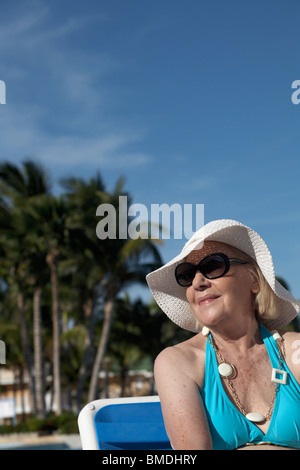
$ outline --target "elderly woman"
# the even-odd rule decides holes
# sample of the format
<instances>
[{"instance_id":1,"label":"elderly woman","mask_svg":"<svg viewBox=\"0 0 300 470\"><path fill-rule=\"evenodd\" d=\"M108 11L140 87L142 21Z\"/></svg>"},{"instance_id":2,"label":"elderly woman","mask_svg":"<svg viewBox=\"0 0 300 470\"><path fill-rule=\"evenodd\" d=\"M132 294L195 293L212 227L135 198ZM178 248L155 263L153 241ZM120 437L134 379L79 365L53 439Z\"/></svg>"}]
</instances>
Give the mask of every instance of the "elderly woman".
<instances>
[{"instance_id":1,"label":"elderly woman","mask_svg":"<svg viewBox=\"0 0 300 470\"><path fill-rule=\"evenodd\" d=\"M300 337L299 333L280 330L295 318L300 308L295 299L275 278L272 258L266 244L258 234L241 223L230 220L219 220L209 223L195 233L179 255L166 265L147 276L147 282L158 304L171 320L183 328L196 333L191 339L162 351L156 360L154 372L167 432L173 449L300 449L300 366L296 354Z\"/></svg>"}]
</instances>

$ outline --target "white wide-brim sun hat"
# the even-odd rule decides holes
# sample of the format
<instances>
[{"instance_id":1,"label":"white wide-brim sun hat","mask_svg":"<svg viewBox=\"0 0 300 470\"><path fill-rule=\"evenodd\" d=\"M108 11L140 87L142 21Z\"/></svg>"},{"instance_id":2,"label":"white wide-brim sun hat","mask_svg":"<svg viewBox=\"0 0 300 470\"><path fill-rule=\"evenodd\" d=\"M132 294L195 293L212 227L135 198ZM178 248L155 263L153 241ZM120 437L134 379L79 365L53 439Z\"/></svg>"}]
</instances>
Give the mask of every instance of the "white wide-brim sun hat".
<instances>
[{"instance_id":1,"label":"white wide-brim sun hat","mask_svg":"<svg viewBox=\"0 0 300 470\"><path fill-rule=\"evenodd\" d=\"M213 241L225 243L239 249L255 260L266 280L278 299L279 313L278 317L270 319L263 320L263 324L269 329L276 329L283 328L295 318L300 309L300 305L287 289L284 288L275 278L275 273L271 254L264 240L252 229L237 221L225 219L210 222L194 233L190 240L186 243L181 253L169 262L160 268L148 274L146 279L153 296L158 305L169 318L176 324L184 329L194 332L199 332L199 327L197 324L197 320L189 304L186 299L186 289L178 284L175 278L175 268L179 264L194 250L201 249L204 241Z\"/></svg>"}]
</instances>

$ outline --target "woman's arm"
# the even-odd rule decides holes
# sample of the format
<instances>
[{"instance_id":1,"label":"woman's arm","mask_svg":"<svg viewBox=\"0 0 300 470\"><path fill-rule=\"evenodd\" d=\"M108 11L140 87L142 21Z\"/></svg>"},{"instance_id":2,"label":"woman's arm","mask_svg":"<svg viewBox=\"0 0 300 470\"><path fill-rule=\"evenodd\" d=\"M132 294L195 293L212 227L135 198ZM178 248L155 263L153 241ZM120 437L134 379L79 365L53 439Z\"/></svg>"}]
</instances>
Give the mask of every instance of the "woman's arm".
<instances>
[{"instance_id":1,"label":"woman's arm","mask_svg":"<svg viewBox=\"0 0 300 470\"><path fill-rule=\"evenodd\" d=\"M201 397L199 387L193 379L189 370L188 358L184 355L183 351L175 346L162 351L155 361L154 371L157 389L160 397L166 430L173 448L177 450L207 450L212 449L212 442L204 408Z\"/></svg>"}]
</instances>

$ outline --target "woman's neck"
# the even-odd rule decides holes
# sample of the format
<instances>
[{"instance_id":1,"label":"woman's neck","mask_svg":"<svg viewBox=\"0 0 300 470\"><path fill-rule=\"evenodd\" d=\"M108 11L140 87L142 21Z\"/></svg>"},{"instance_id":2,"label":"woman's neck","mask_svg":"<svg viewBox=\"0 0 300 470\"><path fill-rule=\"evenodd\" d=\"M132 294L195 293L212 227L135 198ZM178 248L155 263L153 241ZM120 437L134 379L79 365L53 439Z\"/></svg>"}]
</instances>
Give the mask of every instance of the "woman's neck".
<instances>
[{"instance_id":1,"label":"woman's neck","mask_svg":"<svg viewBox=\"0 0 300 470\"><path fill-rule=\"evenodd\" d=\"M210 328L211 333L219 349L221 349L234 352L245 353L254 346L262 343L262 339L260 334L259 325L256 320L239 325L241 326L235 325L231 327L222 328L214 327Z\"/></svg>"}]
</instances>

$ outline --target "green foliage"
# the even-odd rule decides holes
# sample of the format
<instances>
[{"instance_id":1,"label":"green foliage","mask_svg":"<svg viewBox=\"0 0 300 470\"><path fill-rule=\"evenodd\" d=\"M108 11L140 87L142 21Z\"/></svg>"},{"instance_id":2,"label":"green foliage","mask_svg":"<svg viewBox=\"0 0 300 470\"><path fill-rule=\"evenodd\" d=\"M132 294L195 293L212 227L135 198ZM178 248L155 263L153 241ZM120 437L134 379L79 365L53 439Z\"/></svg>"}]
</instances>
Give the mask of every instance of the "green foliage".
<instances>
[{"instance_id":1,"label":"green foliage","mask_svg":"<svg viewBox=\"0 0 300 470\"><path fill-rule=\"evenodd\" d=\"M96 215L96 209L102 203L113 204L118 214L119 195L127 195L129 203L131 199L124 189L124 178L119 178L111 192L107 190L99 172L88 180L77 178L66 178L61 182L62 190L60 195L51 194L51 179L47 171L34 160L25 160L20 167L8 162L0 164L0 313L1 323L0 332L7 345L7 364L20 377L26 368L29 373L29 390L33 397L35 386L39 404L34 411L40 418L45 416L41 396L49 386L45 381L45 377L53 376L54 400L57 400L57 390L62 389L69 402L63 404L69 407L72 393L76 396L78 408L84 402L88 384L92 382L91 377L98 377L107 348L114 357L114 362L119 370L133 366L141 361L152 363L154 353L147 341L137 340L144 334L141 324L135 324L135 313L146 320L147 310L140 315L134 306L126 308L123 313L122 321L130 327L125 335L118 323L118 315L112 315L112 324L105 330L103 321L108 311L107 305L110 301L113 308L121 293L134 283L145 283L146 273L162 264L156 242L149 240L97 239L96 228L99 219ZM105 347L97 369L92 367L95 362L96 352L103 343ZM51 426L49 422L31 421L29 426ZM63 407L57 405L58 414ZM155 352L159 346L155 343Z\"/></svg>"},{"instance_id":2,"label":"green foliage","mask_svg":"<svg viewBox=\"0 0 300 470\"><path fill-rule=\"evenodd\" d=\"M133 302L126 294L127 288L135 283L145 283L146 274L161 265L158 240L140 239L98 240L95 229L100 218L96 216L96 208L103 203L113 204L118 215L119 195L127 195L129 205L132 199L124 189L124 178L119 178L111 192L107 190L99 172L88 180L77 178L66 178L61 183L62 191L59 196L51 194L51 179L47 171L35 161L25 160L20 168L9 162L0 165L0 339L5 341L7 366L13 370L20 383L24 376L24 370L29 371L29 390L33 397L36 383L39 397L54 384L47 384L44 377L51 376L56 384L56 378L69 401L60 409L70 409L72 393L76 398L77 411L85 403L93 375L98 382L99 370L110 368L124 378L130 369L146 367L152 369L155 357L165 347L183 341L192 336L168 320L155 303L147 305L140 300ZM35 416L13 428L13 432L23 429L39 432L50 432L58 429L64 432L77 432L77 421L72 414L64 413L45 417L45 409L39 409L36 404ZM103 328L109 312L112 319L108 329ZM61 365L56 377L54 364L58 357ZM59 325L58 342L54 334L54 324ZM299 329L299 325L295 319L290 328ZM92 366L97 363L98 351L101 360L96 368ZM279 282L288 287L283 279L278 278Z\"/></svg>"},{"instance_id":3,"label":"green foliage","mask_svg":"<svg viewBox=\"0 0 300 470\"><path fill-rule=\"evenodd\" d=\"M5 434L14 433L33 432L43 434L50 434L54 432L58 432L61 434L78 434L78 423L77 425L78 416L73 413L65 412L58 416L54 414L52 414L44 419L40 419L35 417L31 417L25 422L19 423L14 426L12 425L4 425L0 426L0 435Z\"/></svg>"}]
</instances>

